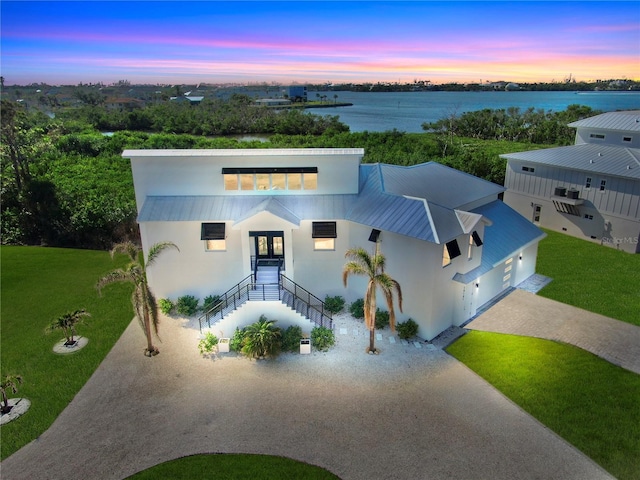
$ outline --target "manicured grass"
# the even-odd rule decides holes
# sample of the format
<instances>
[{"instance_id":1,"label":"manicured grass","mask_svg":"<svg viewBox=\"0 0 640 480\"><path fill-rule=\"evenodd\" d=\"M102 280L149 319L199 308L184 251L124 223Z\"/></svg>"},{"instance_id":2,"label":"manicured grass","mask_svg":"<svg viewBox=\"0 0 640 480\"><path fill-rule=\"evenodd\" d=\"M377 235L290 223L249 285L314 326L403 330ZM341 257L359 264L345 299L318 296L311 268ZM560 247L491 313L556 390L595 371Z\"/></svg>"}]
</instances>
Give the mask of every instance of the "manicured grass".
<instances>
[{"instance_id":1,"label":"manicured grass","mask_svg":"<svg viewBox=\"0 0 640 480\"><path fill-rule=\"evenodd\" d=\"M605 361L576 347L540 339L476 331L471 331L448 347L447 352L464 363L526 411L586 454L620 480L638 479L640 470L640 376Z\"/></svg>"},{"instance_id":2,"label":"manicured grass","mask_svg":"<svg viewBox=\"0 0 640 480\"><path fill-rule=\"evenodd\" d=\"M163 463L127 478L134 480L152 480L161 479L184 480L193 480L214 478L224 480L279 480L283 479L292 480L300 479L309 480L340 480L337 476L319 467L307 464L286 458L263 455L222 454L189 456Z\"/></svg>"},{"instance_id":3,"label":"manicured grass","mask_svg":"<svg viewBox=\"0 0 640 480\"><path fill-rule=\"evenodd\" d=\"M94 286L100 276L124 264L125 256L112 260L107 252L82 250L34 247L3 246L0 250L2 264L1 301L1 341L0 361L2 378L9 373L23 375L23 383L15 397L25 397L31 401L31 408L26 414L0 428L1 458L5 458L40 435L48 428L86 382L113 346L133 317L133 311L130 300L131 286L124 284L109 286L100 298ZM46 335L43 331L51 321L63 314L84 307L91 315L83 325L78 326L77 331L90 341L81 351L68 355L54 354L51 347L64 336L59 331ZM145 345L140 345L141 356Z\"/></svg>"},{"instance_id":4,"label":"manicured grass","mask_svg":"<svg viewBox=\"0 0 640 480\"><path fill-rule=\"evenodd\" d=\"M536 271L554 280L540 291L539 295L623 321L640 326L640 254L631 254L556 232L545 230L548 236L540 243Z\"/></svg>"}]
</instances>

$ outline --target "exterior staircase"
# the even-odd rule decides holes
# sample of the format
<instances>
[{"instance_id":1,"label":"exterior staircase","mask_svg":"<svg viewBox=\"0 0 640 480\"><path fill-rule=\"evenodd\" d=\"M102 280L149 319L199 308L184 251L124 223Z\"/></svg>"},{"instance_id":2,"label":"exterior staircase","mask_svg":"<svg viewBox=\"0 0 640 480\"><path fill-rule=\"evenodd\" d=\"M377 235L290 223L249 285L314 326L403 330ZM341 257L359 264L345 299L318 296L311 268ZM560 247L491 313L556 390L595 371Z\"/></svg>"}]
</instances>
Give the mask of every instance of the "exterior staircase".
<instances>
[{"instance_id":1,"label":"exterior staircase","mask_svg":"<svg viewBox=\"0 0 640 480\"><path fill-rule=\"evenodd\" d=\"M333 327L331 315L326 309L322 301L281 273L280 266L276 265L263 265L256 268L255 274L250 275L222 295L219 302L199 318L200 331L207 329L222 330L228 332L232 325L240 326L251 323L257 319L255 312L256 308L265 308L254 305L261 302L270 302L269 310L273 310L282 307L286 310L280 310L282 315L298 325L303 320L303 329L308 326L305 322L329 328ZM251 310L251 321L241 322L240 317ZM244 307L248 303L254 304L250 307Z\"/></svg>"}]
</instances>

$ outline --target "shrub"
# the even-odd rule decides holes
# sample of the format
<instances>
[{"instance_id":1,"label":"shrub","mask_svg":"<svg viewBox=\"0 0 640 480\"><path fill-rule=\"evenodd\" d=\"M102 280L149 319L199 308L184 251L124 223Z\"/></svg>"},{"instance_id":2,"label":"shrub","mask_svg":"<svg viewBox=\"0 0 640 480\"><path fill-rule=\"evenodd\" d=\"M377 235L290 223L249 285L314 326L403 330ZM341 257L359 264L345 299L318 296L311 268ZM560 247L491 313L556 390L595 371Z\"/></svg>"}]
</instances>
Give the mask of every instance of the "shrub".
<instances>
[{"instance_id":1,"label":"shrub","mask_svg":"<svg viewBox=\"0 0 640 480\"><path fill-rule=\"evenodd\" d=\"M404 339L408 339L413 337L417 335L418 331L418 324L410 318L407 321L397 324L396 329L397 329L399 338Z\"/></svg>"},{"instance_id":2,"label":"shrub","mask_svg":"<svg viewBox=\"0 0 640 480\"><path fill-rule=\"evenodd\" d=\"M350 304L349 310L351 314L354 318L360 319L364 318L364 299L359 299Z\"/></svg>"},{"instance_id":3,"label":"shrub","mask_svg":"<svg viewBox=\"0 0 640 480\"><path fill-rule=\"evenodd\" d=\"M204 300L202 310L205 312L209 311L219 303L221 298L219 295L211 295L204 298Z\"/></svg>"},{"instance_id":4,"label":"shrub","mask_svg":"<svg viewBox=\"0 0 640 480\"><path fill-rule=\"evenodd\" d=\"M331 297L327 295L324 300L325 308L332 314L336 314L343 310L345 303L345 299L340 296L335 296Z\"/></svg>"},{"instance_id":5,"label":"shrub","mask_svg":"<svg viewBox=\"0 0 640 480\"><path fill-rule=\"evenodd\" d=\"M290 352L295 352L299 350L300 341L303 337L302 328L299 326L295 325L291 326L284 330L281 343L283 351Z\"/></svg>"},{"instance_id":6,"label":"shrub","mask_svg":"<svg viewBox=\"0 0 640 480\"><path fill-rule=\"evenodd\" d=\"M238 327L237 326L233 336L231 338L229 344L231 351L237 352L241 352L244 342L245 334L245 330Z\"/></svg>"},{"instance_id":7,"label":"shrub","mask_svg":"<svg viewBox=\"0 0 640 480\"><path fill-rule=\"evenodd\" d=\"M279 352L281 345L280 341L282 333L280 328L274 326L276 320L267 320L266 316L261 315L260 319L256 322L246 327L242 352L246 355L258 358L275 355Z\"/></svg>"},{"instance_id":8,"label":"shrub","mask_svg":"<svg viewBox=\"0 0 640 480\"><path fill-rule=\"evenodd\" d=\"M170 299L162 298L158 300L158 305L161 312L166 315L170 315L171 314L173 310L175 305L174 304Z\"/></svg>"},{"instance_id":9,"label":"shrub","mask_svg":"<svg viewBox=\"0 0 640 480\"><path fill-rule=\"evenodd\" d=\"M375 324L375 328L379 330L383 329L387 326L389 325L389 312L378 309L376 311Z\"/></svg>"},{"instance_id":10,"label":"shrub","mask_svg":"<svg viewBox=\"0 0 640 480\"><path fill-rule=\"evenodd\" d=\"M333 330L322 326L314 327L311 332L311 341L313 346L320 351L325 351L335 344L335 338Z\"/></svg>"},{"instance_id":11,"label":"shrub","mask_svg":"<svg viewBox=\"0 0 640 480\"><path fill-rule=\"evenodd\" d=\"M199 341L198 347L200 354L204 355L212 353L214 349L217 345L219 340L213 333L207 332L204 338Z\"/></svg>"},{"instance_id":12,"label":"shrub","mask_svg":"<svg viewBox=\"0 0 640 480\"><path fill-rule=\"evenodd\" d=\"M178 298L176 305L176 310L178 314L189 317L193 315L197 312L199 300L191 295L185 295Z\"/></svg>"}]
</instances>

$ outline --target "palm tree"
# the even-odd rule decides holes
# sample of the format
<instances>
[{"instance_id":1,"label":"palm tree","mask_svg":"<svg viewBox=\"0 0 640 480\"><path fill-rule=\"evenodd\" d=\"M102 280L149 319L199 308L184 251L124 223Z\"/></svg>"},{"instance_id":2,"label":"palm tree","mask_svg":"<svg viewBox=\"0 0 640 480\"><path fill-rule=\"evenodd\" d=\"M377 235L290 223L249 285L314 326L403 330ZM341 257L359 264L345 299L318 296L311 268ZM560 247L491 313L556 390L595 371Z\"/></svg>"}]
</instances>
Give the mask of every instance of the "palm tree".
<instances>
[{"instance_id":1,"label":"palm tree","mask_svg":"<svg viewBox=\"0 0 640 480\"><path fill-rule=\"evenodd\" d=\"M68 312L54 320L47 328L47 332L51 332L58 329L62 330L66 340L65 345L69 346L74 345L75 342L73 337L76 333L75 326L83 322L83 317L90 317L91 315L83 309L72 312Z\"/></svg>"},{"instance_id":2,"label":"palm tree","mask_svg":"<svg viewBox=\"0 0 640 480\"><path fill-rule=\"evenodd\" d=\"M22 383L22 377L19 375L7 375L4 380L0 383L0 387L1 401L0 412L3 414L9 413L13 407L8 405L8 401L7 392L10 391L13 393L17 393L18 389L17 386Z\"/></svg>"},{"instance_id":3,"label":"palm tree","mask_svg":"<svg viewBox=\"0 0 640 480\"><path fill-rule=\"evenodd\" d=\"M117 282L130 282L134 284L134 290L132 294L132 302L134 310L147 339L147 347L144 352L149 357L157 355L159 351L153 344L152 329L157 336L159 321L155 297L151 291L147 281L146 269L154 263L161 252L170 246L179 251L177 246L171 242L162 242L154 244L149 250L147 259L144 263L140 261L141 248L129 241L115 245L110 252L112 258L117 253L126 253L130 259L130 263L121 269L114 270L98 280L96 287L100 293L104 286Z\"/></svg>"},{"instance_id":4,"label":"palm tree","mask_svg":"<svg viewBox=\"0 0 640 480\"><path fill-rule=\"evenodd\" d=\"M357 275L369 278L364 298L364 312L365 324L370 332L369 353L376 353L374 342L375 338L376 296L376 291L379 287L385 296L389 312L389 321L391 330L395 332L395 313L393 303L393 292L396 291L400 310L402 313L402 294L400 284L384 272L385 262L385 257L379 253L376 244L376 253L372 256L363 248L352 248L346 252L345 257L350 259L343 268L343 283L346 288L349 275Z\"/></svg>"},{"instance_id":5,"label":"palm tree","mask_svg":"<svg viewBox=\"0 0 640 480\"><path fill-rule=\"evenodd\" d=\"M275 320L269 320L262 314L260 319L256 322L246 327L244 334L244 342L242 351L245 355L262 358L268 355L273 355L277 353L280 346L281 330L275 326Z\"/></svg>"}]
</instances>

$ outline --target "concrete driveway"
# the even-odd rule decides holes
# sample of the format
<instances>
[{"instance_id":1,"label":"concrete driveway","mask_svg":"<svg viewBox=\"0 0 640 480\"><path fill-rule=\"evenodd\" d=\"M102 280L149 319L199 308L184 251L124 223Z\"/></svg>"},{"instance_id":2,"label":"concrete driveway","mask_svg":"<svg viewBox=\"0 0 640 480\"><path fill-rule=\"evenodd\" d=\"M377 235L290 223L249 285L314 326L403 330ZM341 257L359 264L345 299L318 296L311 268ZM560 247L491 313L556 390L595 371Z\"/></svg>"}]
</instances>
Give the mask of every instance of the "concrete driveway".
<instances>
[{"instance_id":1,"label":"concrete driveway","mask_svg":"<svg viewBox=\"0 0 640 480\"><path fill-rule=\"evenodd\" d=\"M163 319L161 354L151 360L141 354L146 341L136 321L132 323L82 390L43 435L1 463L2 480L32 479L120 479L164 461L197 453L228 452L260 453L290 457L326 468L345 480L370 479L544 479L581 480L613 478L596 464L516 406L479 377L437 347L378 340L381 356L364 355L368 340L362 324L345 316L338 319L336 327L338 344L330 352L307 355L283 355L272 361L252 361L232 354L204 360L197 352L198 331L185 321L167 318Z\"/></svg>"}]
</instances>

